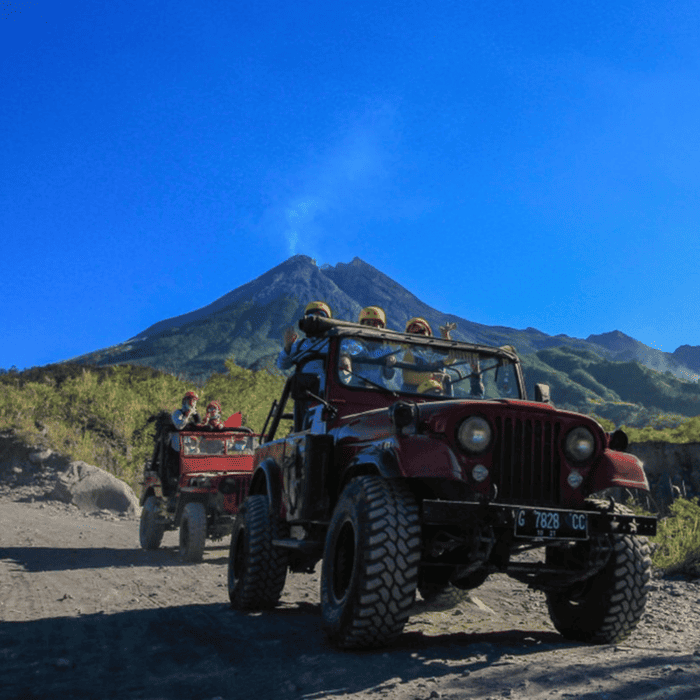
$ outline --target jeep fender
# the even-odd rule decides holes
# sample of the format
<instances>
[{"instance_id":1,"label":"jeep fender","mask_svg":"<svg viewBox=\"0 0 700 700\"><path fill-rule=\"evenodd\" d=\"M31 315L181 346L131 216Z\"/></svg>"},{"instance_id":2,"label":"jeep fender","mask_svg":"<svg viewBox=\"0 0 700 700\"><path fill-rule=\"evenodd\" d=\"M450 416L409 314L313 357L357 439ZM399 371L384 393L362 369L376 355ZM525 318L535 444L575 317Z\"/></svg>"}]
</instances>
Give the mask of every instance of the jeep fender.
<instances>
[{"instance_id":1,"label":"jeep fender","mask_svg":"<svg viewBox=\"0 0 700 700\"><path fill-rule=\"evenodd\" d=\"M599 463L592 471L590 477L590 491L594 493L613 487L634 488L649 491L648 481L641 462L635 455L606 449Z\"/></svg>"},{"instance_id":2,"label":"jeep fender","mask_svg":"<svg viewBox=\"0 0 700 700\"><path fill-rule=\"evenodd\" d=\"M423 436L400 437L377 442L357 453L344 472L341 484L341 489L355 476L370 474L377 474L387 479L436 477L454 480L462 480L462 471L453 453L447 445Z\"/></svg>"},{"instance_id":3,"label":"jeep fender","mask_svg":"<svg viewBox=\"0 0 700 700\"><path fill-rule=\"evenodd\" d=\"M343 472L339 485L339 493L355 477L367 475L377 475L387 479L394 479L402 476L394 449L391 444L376 443L363 449L354 456Z\"/></svg>"},{"instance_id":4,"label":"jeep fender","mask_svg":"<svg viewBox=\"0 0 700 700\"><path fill-rule=\"evenodd\" d=\"M255 470L250 486L249 495L268 495L270 503L270 511L274 514L279 514L281 509L282 473L278 464L273 460L268 458L262 461Z\"/></svg>"},{"instance_id":5,"label":"jeep fender","mask_svg":"<svg viewBox=\"0 0 700 700\"><path fill-rule=\"evenodd\" d=\"M162 485L160 480L157 476L147 475L144 479L142 493L140 499L140 505L143 506L148 498L152 496L158 498L162 498L163 494Z\"/></svg>"}]
</instances>

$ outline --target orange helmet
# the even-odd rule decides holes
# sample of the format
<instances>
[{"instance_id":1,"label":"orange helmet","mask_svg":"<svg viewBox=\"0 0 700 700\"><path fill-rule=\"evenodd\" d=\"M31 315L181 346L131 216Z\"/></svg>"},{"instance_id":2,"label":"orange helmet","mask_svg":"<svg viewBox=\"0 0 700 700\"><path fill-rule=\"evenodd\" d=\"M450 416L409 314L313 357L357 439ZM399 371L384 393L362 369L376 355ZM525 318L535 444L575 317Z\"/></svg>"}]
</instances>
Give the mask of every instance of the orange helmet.
<instances>
[{"instance_id":1,"label":"orange helmet","mask_svg":"<svg viewBox=\"0 0 700 700\"><path fill-rule=\"evenodd\" d=\"M423 317L413 317L407 322L405 330L406 333L420 334L421 335L432 336L432 331L428 322ZM411 330L412 326L415 329Z\"/></svg>"},{"instance_id":2,"label":"orange helmet","mask_svg":"<svg viewBox=\"0 0 700 700\"><path fill-rule=\"evenodd\" d=\"M316 315L323 316L327 318L332 318L332 313L330 307L325 303L321 301L313 301L308 303L304 311L304 315Z\"/></svg>"},{"instance_id":3,"label":"orange helmet","mask_svg":"<svg viewBox=\"0 0 700 700\"><path fill-rule=\"evenodd\" d=\"M359 315L358 322L363 325L368 325L380 328L386 328L386 314L382 308L378 306L369 306L364 308L363 308Z\"/></svg>"},{"instance_id":4,"label":"orange helmet","mask_svg":"<svg viewBox=\"0 0 700 700\"><path fill-rule=\"evenodd\" d=\"M441 383L436 379L432 378L424 381L419 385L417 389L418 393L422 394L426 394L443 395L443 387Z\"/></svg>"}]
</instances>

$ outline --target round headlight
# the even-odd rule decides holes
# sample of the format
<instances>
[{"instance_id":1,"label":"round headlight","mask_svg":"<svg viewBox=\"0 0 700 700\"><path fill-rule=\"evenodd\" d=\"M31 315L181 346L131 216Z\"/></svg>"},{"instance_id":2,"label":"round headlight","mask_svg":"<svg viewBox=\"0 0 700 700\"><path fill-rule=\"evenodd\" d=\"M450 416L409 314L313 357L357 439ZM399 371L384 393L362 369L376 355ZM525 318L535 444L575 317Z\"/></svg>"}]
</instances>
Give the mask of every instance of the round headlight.
<instances>
[{"instance_id":1,"label":"round headlight","mask_svg":"<svg viewBox=\"0 0 700 700\"><path fill-rule=\"evenodd\" d=\"M571 460L579 462L588 459L593 453L595 449L595 440L593 435L586 427L577 427L570 431L566 437L564 449L566 454Z\"/></svg>"},{"instance_id":2,"label":"round headlight","mask_svg":"<svg viewBox=\"0 0 700 700\"><path fill-rule=\"evenodd\" d=\"M486 451L491 443L492 433L491 427L484 418L473 416L462 422L457 431L457 438L462 448L471 453L480 453Z\"/></svg>"}]
</instances>

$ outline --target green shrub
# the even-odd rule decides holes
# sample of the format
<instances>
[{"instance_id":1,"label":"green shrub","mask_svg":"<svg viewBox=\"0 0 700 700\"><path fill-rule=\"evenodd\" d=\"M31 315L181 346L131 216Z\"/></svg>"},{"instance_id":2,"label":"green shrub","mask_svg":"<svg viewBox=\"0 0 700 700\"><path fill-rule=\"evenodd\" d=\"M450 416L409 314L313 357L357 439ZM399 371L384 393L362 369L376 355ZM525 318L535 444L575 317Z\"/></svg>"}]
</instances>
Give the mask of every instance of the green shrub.
<instances>
[{"instance_id":1,"label":"green shrub","mask_svg":"<svg viewBox=\"0 0 700 700\"><path fill-rule=\"evenodd\" d=\"M682 574L692 576L700 576L700 504L680 497L670 506L670 515L658 522L657 534L652 540L657 546L652 556L652 563L667 574Z\"/></svg>"},{"instance_id":2,"label":"green shrub","mask_svg":"<svg viewBox=\"0 0 700 700\"><path fill-rule=\"evenodd\" d=\"M700 416L686 418L670 415L660 416L650 425L643 428L623 427L631 442L663 441L673 443L700 442Z\"/></svg>"}]
</instances>

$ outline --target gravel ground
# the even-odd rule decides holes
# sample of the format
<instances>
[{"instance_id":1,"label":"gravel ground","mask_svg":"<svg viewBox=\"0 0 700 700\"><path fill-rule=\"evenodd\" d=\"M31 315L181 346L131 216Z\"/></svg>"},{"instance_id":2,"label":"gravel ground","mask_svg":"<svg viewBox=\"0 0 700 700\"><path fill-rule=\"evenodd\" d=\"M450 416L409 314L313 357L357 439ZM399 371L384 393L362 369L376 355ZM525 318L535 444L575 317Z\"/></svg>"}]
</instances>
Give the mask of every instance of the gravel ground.
<instances>
[{"instance_id":1,"label":"gravel ground","mask_svg":"<svg viewBox=\"0 0 700 700\"><path fill-rule=\"evenodd\" d=\"M48 482L39 478L25 486L0 486L0 697L5 699L78 698L276 699L421 700L448 698L471 700L569 698L592 700L638 698L684 700L700 698L700 585L697 581L654 577L644 618L632 636L620 645L590 646L567 642L552 628L543 596L503 575L494 575L457 608L440 612L415 610L398 642L388 649L357 653L339 652L327 644L321 630L318 573L289 575L280 606L270 612L245 614L229 609L226 586L228 541L209 543L202 564L184 564L177 557L177 532L167 532L161 549L147 553L138 546L138 521L103 511L90 514L44 498Z\"/></svg>"}]
</instances>

